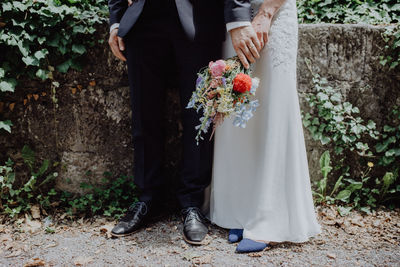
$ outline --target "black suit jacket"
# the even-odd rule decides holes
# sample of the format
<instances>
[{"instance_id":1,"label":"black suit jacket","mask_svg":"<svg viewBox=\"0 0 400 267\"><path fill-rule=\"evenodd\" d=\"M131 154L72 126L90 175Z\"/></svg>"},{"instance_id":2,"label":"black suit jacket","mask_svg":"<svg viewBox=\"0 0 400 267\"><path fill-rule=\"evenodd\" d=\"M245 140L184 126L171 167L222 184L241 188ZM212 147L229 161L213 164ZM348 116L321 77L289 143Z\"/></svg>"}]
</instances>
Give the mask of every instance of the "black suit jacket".
<instances>
[{"instance_id":1,"label":"black suit jacket","mask_svg":"<svg viewBox=\"0 0 400 267\"><path fill-rule=\"evenodd\" d=\"M225 37L225 23L240 21L250 21L251 17L250 0L175 0L182 26L185 32L190 39L207 41L208 40L223 40ZM145 2L150 0L135 0L133 4L128 8L127 0L108 0L110 16L110 25L116 23L120 23L118 34L122 38L132 29L143 10ZM164 0L167 1L174 1L172 0Z\"/></svg>"}]
</instances>

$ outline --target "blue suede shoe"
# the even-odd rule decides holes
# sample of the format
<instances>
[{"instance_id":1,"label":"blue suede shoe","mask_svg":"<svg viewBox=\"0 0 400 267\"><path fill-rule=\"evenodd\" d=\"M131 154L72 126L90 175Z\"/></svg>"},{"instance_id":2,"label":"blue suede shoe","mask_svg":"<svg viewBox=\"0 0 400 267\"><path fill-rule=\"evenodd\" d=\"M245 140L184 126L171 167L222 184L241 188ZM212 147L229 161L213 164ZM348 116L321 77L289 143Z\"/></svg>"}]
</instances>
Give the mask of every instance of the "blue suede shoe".
<instances>
[{"instance_id":1,"label":"blue suede shoe","mask_svg":"<svg viewBox=\"0 0 400 267\"><path fill-rule=\"evenodd\" d=\"M229 229L228 241L231 243L235 243L240 241L241 239L242 241L243 235L243 229L231 229L230 231Z\"/></svg>"},{"instance_id":2,"label":"blue suede shoe","mask_svg":"<svg viewBox=\"0 0 400 267\"><path fill-rule=\"evenodd\" d=\"M259 242L255 241L246 238L241 241L240 242L237 247L236 250L237 253L244 253L257 252L262 251L268 247L269 245L263 242Z\"/></svg>"}]
</instances>

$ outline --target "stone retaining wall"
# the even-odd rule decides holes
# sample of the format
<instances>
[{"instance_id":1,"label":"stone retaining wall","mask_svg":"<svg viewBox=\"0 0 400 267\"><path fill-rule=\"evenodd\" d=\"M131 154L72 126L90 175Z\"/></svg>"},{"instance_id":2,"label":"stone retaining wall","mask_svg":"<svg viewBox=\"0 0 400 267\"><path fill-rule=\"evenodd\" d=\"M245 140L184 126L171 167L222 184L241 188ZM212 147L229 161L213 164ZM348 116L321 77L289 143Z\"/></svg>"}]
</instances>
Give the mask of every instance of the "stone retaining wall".
<instances>
[{"instance_id":1,"label":"stone retaining wall","mask_svg":"<svg viewBox=\"0 0 400 267\"><path fill-rule=\"evenodd\" d=\"M130 132L131 120L131 113L129 105L129 91L124 64L114 59L107 46L105 45L90 52L88 59L88 65L83 72L71 72L67 75L55 77L60 84L53 92L49 84L28 82L14 94L5 98L5 107L2 111L5 117L12 119L14 125L12 135L2 133L0 137L1 153L0 160L4 160L9 156L15 159L20 158L20 151L24 144L30 145L40 159L48 159L61 164L53 168L59 172L57 183L58 188L75 192L82 192L78 185L83 181L89 181L93 183L100 183L103 173L108 171L115 175L131 175L133 166L133 150ZM378 124L387 113L388 106L397 101L400 105L399 92L400 73L391 72L379 65L379 56L383 54L384 45L381 35L386 28L366 25L300 25L299 38L298 71L298 85L302 109L307 108L300 93L311 90L311 74L305 63L305 58L310 60L313 71L328 79L330 83L340 89L349 101L359 107L363 118L375 120ZM179 120L179 105L176 91L170 90L166 107L167 133L166 147L167 155L166 170L172 180L179 174L180 143L181 127ZM310 138L309 134L305 130L311 178L315 180L319 178L319 158L324 149ZM9 103L16 103L12 111L7 108ZM56 106L52 98L57 100ZM36 101L34 95L39 96Z\"/></svg>"}]
</instances>

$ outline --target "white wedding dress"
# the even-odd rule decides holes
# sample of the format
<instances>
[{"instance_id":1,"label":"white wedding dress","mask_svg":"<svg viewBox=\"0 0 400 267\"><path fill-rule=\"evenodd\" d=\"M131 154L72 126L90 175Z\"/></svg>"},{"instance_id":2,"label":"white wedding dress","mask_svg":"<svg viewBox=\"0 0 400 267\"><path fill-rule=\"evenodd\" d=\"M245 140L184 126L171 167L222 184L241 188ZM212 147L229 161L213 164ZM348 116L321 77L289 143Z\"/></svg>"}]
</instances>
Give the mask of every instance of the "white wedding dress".
<instances>
[{"instance_id":1,"label":"white wedding dress","mask_svg":"<svg viewBox=\"0 0 400 267\"><path fill-rule=\"evenodd\" d=\"M312 197L306 153L296 82L296 64L298 37L296 0L287 0L274 17L270 31L268 45L261 51L261 57L254 66L253 76L260 78L261 82L256 94L260 104L255 113L248 123L245 129L234 127L231 119L227 119L216 131L213 174L211 189L209 216L212 222L224 228L233 229L244 229L244 238L269 242L303 242L321 232L316 217ZM225 46L225 56L230 57L235 54L229 39ZM253 12L255 15L263 0L252 1Z\"/></svg>"}]
</instances>

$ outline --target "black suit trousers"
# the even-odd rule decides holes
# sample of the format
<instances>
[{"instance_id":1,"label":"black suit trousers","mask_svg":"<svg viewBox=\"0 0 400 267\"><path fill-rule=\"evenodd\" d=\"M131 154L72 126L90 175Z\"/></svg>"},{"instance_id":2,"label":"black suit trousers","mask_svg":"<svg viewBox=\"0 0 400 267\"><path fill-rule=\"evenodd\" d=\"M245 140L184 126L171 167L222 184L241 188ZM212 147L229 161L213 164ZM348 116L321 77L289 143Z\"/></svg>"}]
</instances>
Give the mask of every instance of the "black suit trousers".
<instances>
[{"instance_id":1,"label":"black suit trousers","mask_svg":"<svg viewBox=\"0 0 400 267\"><path fill-rule=\"evenodd\" d=\"M195 126L199 124L199 114L194 110L185 108L195 87L196 73L211 60L215 60L221 58L221 41L198 42L188 40L180 24L176 7L171 8L170 12L153 12L145 7L140 18L125 38L129 83L130 83L133 125L134 159L134 175L135 183L141 190L140 201L150 202L158 198L165 184L162 168L164 157L164 111L166 94L169 79L176 80L179 90L182 113L183 135L183 158L180 182L180 188L177 194L178 200L183 208L193 206L200 207L203 202L203 190L210 184L212 165L213 143L206 140L197 145L195 139L196 133Z\"/></svg>"}]
</instances>

